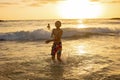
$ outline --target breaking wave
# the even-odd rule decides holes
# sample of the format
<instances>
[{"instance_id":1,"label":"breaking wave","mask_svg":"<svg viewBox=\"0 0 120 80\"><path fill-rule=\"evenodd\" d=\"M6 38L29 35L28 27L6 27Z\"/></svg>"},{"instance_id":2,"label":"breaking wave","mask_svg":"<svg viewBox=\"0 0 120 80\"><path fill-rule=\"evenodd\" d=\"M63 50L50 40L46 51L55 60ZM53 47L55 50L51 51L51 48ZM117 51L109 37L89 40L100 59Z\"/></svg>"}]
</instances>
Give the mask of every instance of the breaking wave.
<instances>
[{"instance_id":1,"label":"breaking wave","mask_svg":"<svg viewBox=\"0 0 120 80\"><path fill-rule=\"evenodd\" d=\"M120 36L120 29L114 29L114 30L107 28L78 28L80 29L76 28L63 28L63 36L61 37L66 38L71 38L73 39L77 37L78 38L91 36L98 35L107 36L105 35L112 36L116 36L114 35ZM49 31L42 29L38 29L31 32L32 31L21 31L17 32L3 33L0 34L0 40L42 40L49 39L50 37L51 31Z\"/></svg>"}]
</instances>

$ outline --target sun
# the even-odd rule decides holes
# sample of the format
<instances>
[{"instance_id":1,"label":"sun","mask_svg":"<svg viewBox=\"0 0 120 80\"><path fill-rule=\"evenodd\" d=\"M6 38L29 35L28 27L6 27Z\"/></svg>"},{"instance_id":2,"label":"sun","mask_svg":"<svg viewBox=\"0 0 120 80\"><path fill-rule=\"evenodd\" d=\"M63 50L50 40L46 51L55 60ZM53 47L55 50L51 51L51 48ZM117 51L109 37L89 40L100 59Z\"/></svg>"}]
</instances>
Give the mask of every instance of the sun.
<instances>
[{"instance_id":1,"label":"sun","mask_svg":"<svg viewBox=\"0 0 120 80\"><path fill-rule=\"evenodd\" d=\"M65 0L67 1L63 1L58 4L58 8L57 9L60 16L64 18L95 18L97 17L101 14L102 10L101 12L102 9L100 5L101 4L95 3L93 3L88 0Z\"/></svg>"}]
</instances>

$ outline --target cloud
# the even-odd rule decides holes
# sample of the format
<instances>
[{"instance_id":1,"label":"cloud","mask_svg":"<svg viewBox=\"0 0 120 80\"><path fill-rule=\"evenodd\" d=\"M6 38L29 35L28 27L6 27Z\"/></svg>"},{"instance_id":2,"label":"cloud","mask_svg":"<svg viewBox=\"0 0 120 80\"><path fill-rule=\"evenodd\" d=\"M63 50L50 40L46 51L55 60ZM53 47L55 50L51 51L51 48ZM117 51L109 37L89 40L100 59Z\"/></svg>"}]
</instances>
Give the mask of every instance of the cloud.
<instances>
[{"instance_id":1,"label":"cloud","mask_svg":"<svg viewBox=\"0 0 120 80\"><path fill-rule=\"evenodd\" d=\"M57 3L55 2L61 1L61 0L17 0L12 2L10 1L3 1L1 2L0 0L0 7L7 7L17 5L15 6L25 5L34 7L38 7L43 5L51 3L52 4L53 3ZM62 0L63 2L65 0Z\"/></svg>"},{"instance_id":2,"label":"cloud","mask_svg":"<svg viewBox=\"0 0 120 80\"><path fill-rule=\"evenodd\" d=\"M0 7L5 7L9 6L18 5L18 3L14 3L8 2L0 2Z\"/></svg>"},{"instance_id":3,"label":"cloud","mask_svg":"<svg viewBox=\"0 0 120 80\"><path fill-rule=\"evenodd\" d=\"M43 6L44 5L48 4L52 4L62 1L67 1L65 0L21 0L22 2L28 6L35 7ZM90 0L88 1L94 2L107 3L120 3L120 0Z\"/></svg>"},{"instance_id":4,"label":"cloud","mask_svg":"<svg viewBox=\"0 0 120 80\"><path fill-rule=\"evenodd\" d=\"M38 7L38 6L41 6L46 4L49 4L49 3L55 3L59 1L61 1L61 0L22 0L23 3L26 3L28 5L33 7ZM62 0L62 1L64 1Z\"/></svg>"},{"instance_id":5,"label":"cloud","mask_svg":"<svg viewBox=\"0 0 120 80\"><path fill-rule=\"evenodd\" d=\"M92 2L96 2L107 3L120 3L120 0L89 0Z\"/></svg>"}]
</instances>

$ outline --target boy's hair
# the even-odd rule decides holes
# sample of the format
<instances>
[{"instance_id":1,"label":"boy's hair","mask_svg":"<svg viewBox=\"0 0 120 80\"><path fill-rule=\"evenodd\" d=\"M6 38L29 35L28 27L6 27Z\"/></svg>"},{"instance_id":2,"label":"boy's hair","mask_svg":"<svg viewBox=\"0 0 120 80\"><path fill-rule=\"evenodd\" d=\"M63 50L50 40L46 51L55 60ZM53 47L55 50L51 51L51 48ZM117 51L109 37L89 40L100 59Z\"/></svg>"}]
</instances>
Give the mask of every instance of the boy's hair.
<instances>
[{"instance_id":1,"label":"boy's hair","mask_svg":"<svg viewBox=\"0 0 120 80\"><path fill-rule=\"evenodd\" d=\"M56 27L60 27L61 26L61 22L60 21L56 21L55 24Z\"/></svg>"}]
</instances>

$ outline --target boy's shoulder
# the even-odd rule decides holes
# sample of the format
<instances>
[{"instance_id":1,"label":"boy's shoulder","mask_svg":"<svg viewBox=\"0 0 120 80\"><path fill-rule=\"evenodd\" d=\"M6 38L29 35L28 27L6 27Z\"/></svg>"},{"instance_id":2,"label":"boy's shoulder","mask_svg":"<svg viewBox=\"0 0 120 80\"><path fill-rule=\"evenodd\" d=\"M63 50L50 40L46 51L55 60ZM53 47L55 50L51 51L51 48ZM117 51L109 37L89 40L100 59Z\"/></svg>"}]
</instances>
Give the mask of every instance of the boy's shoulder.
<instances>
[{"instance_id":1,"label":"boy's shoulder","mask_svg":"<svg viewBox=\"0 0 120 80\"><path fill-rule=\"evenodd\" d=\"M56 28L53 28L52 31L56 31L57 30L58 31ZM59 29L59 31L63 31L62 29Z\"/></svg>"},{"instance_id":2,"label":"boy's shoulder","mask_svg":"<svg viewBox=\"0 0 120 80\"><path fill-rule=\"evenodd\" d=\"M63 32L63 30L61 28L60 30Z\"/></svg>"},{"instance_id":3,"label":"boy's shoulder","mask_svg":"<svg viewBox=\"0 0 120 80\"><path fill-rule=\"evenodd\" d=\"M52 31L57 29L53 28Z\"/></svg>"}]
</instances>

